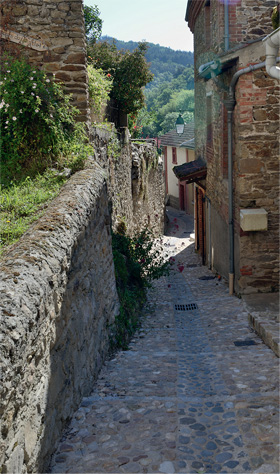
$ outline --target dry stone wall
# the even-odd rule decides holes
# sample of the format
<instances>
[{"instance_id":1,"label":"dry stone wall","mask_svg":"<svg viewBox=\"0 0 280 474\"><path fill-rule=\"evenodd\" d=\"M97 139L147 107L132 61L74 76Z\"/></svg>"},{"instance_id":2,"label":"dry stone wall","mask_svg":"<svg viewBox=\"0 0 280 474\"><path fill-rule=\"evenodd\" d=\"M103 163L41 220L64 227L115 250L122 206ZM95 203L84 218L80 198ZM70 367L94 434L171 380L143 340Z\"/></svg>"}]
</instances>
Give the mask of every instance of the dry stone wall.
<instances>
[{"instance_id":1,"label":"dry stone wall","mask_svg":"<svg viewBox=\"0 0 280 474\"><path fill-rule=\"evenodd\" d=\"M1 14L9 19L8 23L0 35L0 39L6 43L22 44L30 62L42 68L49 74L55 74L56 80L63 82L66 91L73 95L73 103L80 110L79 121L87 122L90 117L88 94L88 82L86 66L86 46L82 0L13 0L9 2L5 0L0 0ZM31 41L37 39L37 43Z\"/></svg>"},{"instance_id":2,"label":"dry stone wall","mask_svg":"<svg viewBox=\"0 0 280 474\"><path fill-rule=\"evenodd\" d=\"M115 131L98 129L94 131L95 157L90 159L86 169L75 174L64 187L61 193L51 204L46 212L9 251L0 263L0 288L1 334L2 338L1 363L3 380L1 388L1 437L0 472L17 474L31 472L45 472L51 455L64 427L77 407L82 397L88 395L109 349L110 328L119 309L119 305L115 282L111 243L111 226L115 229L120 221L125 221L129 234L148 226L158 234L162 233L164 222L164 186L162 164L158 162L156 148L149 144L130 144L127 129L117 136Z\"/></svg>"},{"instance_id":3,"label":"dry stone wall","mask_svg":"<svg viewBox=\"0 0 280 474\"><path fill-rule=\"evenodd\" d=\"M142 142L130 142L128 135L128 131L125 127L121 132L112 131L106 131L99 129L94 129L94 140L98 154L98 161L103 163L108 172L108 188L112 211L112 217L113 229L117 228L118 223L125 222L129 235L140 231L147 226L157 235L162 234L164 229L164 202L165 194L163 174L163 164L162 159L158 156L156 147L152 143Z\"/></svg>"},{"instance_id":4,"label":"dry stone wall","mask_svg":"<svg viewBox=\"0 0 280 474\"><path fill-rule=\"evenodd\" d=\"M75 174L49 208L45 215L22 237L1 262L1 331L2 335L1 352L2 381L1 390L1 459L2 473L45 472L49 458L62 429L84 395L89 394L94 380L108 351L108 329L118 311L118 299L116 290L111 245L110 222L108 207L107 188L103 170L97 164L93 167Z\"/></svg>"}]
</instances>

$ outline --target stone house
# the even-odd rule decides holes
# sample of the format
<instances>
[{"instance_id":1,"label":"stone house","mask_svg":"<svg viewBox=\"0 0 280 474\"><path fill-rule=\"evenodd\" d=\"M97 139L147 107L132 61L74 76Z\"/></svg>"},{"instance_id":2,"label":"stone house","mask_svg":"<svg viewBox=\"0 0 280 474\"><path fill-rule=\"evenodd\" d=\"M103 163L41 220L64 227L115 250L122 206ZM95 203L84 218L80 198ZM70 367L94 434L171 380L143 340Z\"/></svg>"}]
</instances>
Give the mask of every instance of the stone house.
<instances>
[{"instance_id":1,"label":"stone house","mask_svg":"<svg viewBox=\"0 0 280 474\"><path fill-rule=\"evenodd\" d=\"M209 267L229 280L230 293L249 293L279 291L279 93L278 70L276 66L277 46L279 42L279 29L267 39L272 32L271 14L278 1L265 0L187 0L186 22L194 35L195 86L195 138L196 144L195 157L197 198L198 220L196 240L196 247ZM178 168L176 173L182 179L189 176L189 171ZM266 44L274 40L273 50L266 54Z\"/></svg>"},{"instance_id":2,"label":"stone house","mask_svg":"<svg viewBox=\"0 0 280 474\"><path fill-rule=\"evenodd\" d=\"M187 123L184 127L184 131L182 135L178 135L175 129L165 134L160 137L160 144L163 149L164 157L165 188L166 192L167 200L171 206L177 209L184 210L188 214L194 215L194 188L193 184L187 184L186 180L181 181L177 179L173 171L174 166L179 166L193 161L195 157L194 123Z\"/></svg>"}]
</instances>

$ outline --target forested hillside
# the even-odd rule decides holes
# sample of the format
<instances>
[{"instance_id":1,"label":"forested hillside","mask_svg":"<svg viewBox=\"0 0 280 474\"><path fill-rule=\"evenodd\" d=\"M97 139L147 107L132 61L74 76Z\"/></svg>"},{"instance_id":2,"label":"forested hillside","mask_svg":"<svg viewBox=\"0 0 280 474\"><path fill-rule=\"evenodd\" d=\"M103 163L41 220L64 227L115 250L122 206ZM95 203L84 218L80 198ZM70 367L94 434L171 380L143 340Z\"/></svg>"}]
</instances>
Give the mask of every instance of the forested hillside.
<instances>
[{"instance_id":1,"label":"forested hillside","mask_svg":"<svg viewBox=\"0 0 280 474\"><path fill-rule=\"evenodd\" d=\"M174 128L174 124L180 109L186 122L193 122L194 104L194 91L193 56L192 52L177 51L148 42L148 50L146 54L147 61L150 65L150 69L154 76L153 81L148 84L145 89L146 106L140 112L137 117L132 117L131 120L134 124L135 135L148 136L156 136L165 133ZM133 41L125 42L106 36L101 41L114 42L117 48L132 51L138 46L138 43Z\"/></svg>"}]
</instances>

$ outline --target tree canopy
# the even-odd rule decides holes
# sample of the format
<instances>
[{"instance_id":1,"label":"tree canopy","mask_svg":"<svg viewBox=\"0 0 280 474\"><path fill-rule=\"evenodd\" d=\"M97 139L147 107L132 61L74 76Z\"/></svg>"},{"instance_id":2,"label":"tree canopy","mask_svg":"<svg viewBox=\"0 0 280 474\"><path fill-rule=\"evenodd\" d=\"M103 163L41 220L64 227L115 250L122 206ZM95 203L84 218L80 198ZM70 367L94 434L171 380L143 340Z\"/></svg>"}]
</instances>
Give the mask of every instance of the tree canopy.
<instances>
[{"instance_id":1,"label":"tree canopy","mask_svg":"<svg viewBox=\"0 0 280 474\"><path fill-rule=\"evenodd\" d=\"M103 21L99 18L100 12L97 6L88 6L84 5L85 30L87 38L87 40L89 44L93 44L100 38L102 31L102 25Z\"/></svg>"},{"instance_id":2,"label":"tree canopy","mask_svg":"<svg viewBox=\"0 0 280 474\"><path fill-rule=\"evenodd\" d=\"M113 83L110 97L115 100L119 109L126 113L134 113L140 110L144 105L145 98L144 97L143 88L152 80L153 76L149 69L145 56L147 49L147 43L139 43L137 47L132 52L125 50L118 50L114 43L109 43L105 41L101 41L91 45L88 48L88 61L98 68L102 69L107 76L112 78Z\"/></svg>"}]
</instances>

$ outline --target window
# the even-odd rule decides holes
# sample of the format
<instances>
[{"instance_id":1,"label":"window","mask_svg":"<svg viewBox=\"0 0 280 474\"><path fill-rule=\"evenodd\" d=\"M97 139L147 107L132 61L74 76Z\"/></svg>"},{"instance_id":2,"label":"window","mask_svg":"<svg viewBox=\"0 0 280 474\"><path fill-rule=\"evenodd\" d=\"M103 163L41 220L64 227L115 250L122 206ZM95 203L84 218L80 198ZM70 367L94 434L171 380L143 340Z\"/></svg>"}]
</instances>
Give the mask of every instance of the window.
<instances>
[{"instance_id":1,"label":"window","mask_svg":"<svg viewBox=\"0 0 280 474\"><path fill-rule=\"evenodd\" d=\"M172 162L173 164L177 164L177 151L176 147L172 147Z\"/></svg>"}]
</instances>

